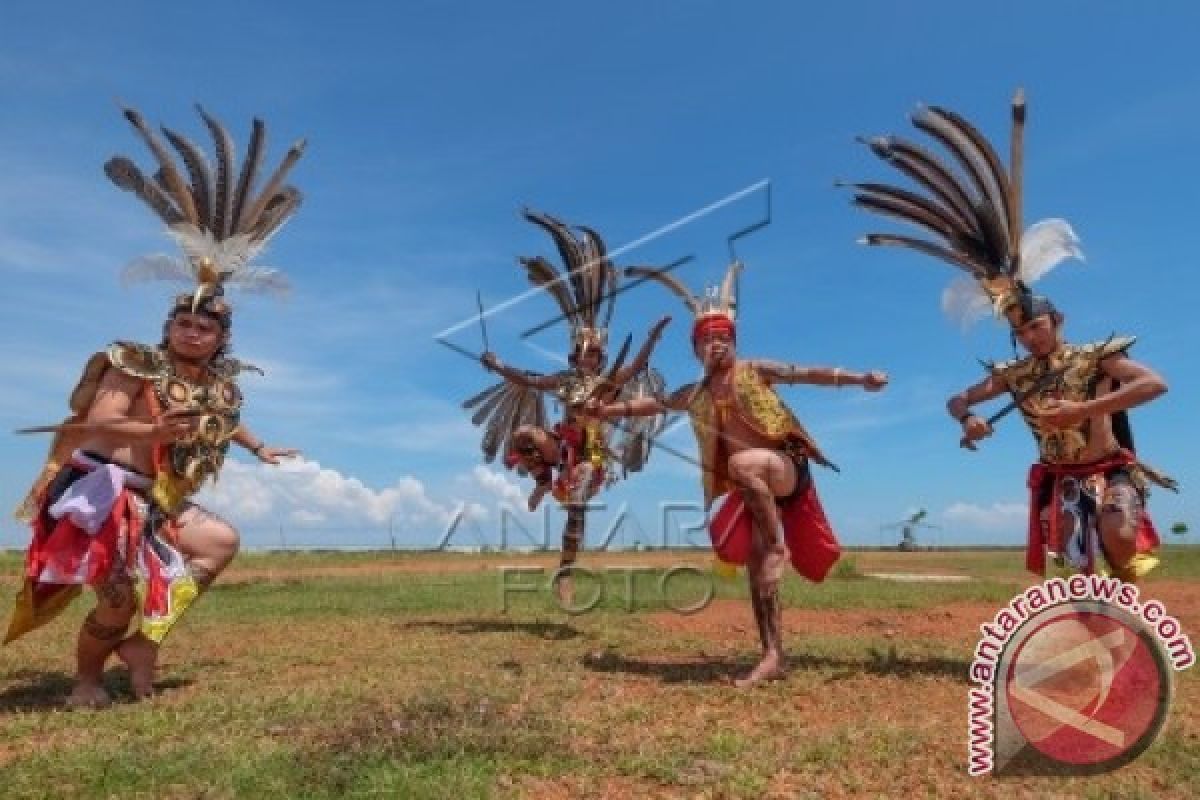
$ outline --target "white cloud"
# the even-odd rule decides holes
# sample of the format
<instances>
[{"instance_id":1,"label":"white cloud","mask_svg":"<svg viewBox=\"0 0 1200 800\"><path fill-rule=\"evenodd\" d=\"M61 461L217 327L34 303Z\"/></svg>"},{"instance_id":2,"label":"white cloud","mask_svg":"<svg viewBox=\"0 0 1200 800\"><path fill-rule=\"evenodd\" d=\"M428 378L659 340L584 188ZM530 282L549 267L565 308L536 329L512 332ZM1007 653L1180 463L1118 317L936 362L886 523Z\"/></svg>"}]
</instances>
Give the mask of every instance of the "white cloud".
<instances>
[{"instance_id":1,"label":"white cloud","mask_svg":"<svg viewBox=\"0 0 1200 800\"><path fill-rule=\"evenodd\" d=\"M518 483L503 472L480 465L476 465L473 469L471 475L475 484L488 495L503 503L509 504L516 509L525 509L527 494Z\"/></svg>"},{"instance_id":2,"label":"white cloud","mask_svg":"<svg viewBox=\"0 0 1200 800\"><path fill-rule=\"evenodd\" d=\"M289 520L300 525L313 525L323 523L328 521L328 517L323 513L306 509L301 509L293 511L289 515Z\"/></svg>"},{"instance_id":3,"label":"white cloud","mask_svg":"<svg viewBox=\"0 0 1200 800\"><path fill-rule=\"evenodd\" d=\"M1027 525L1028 515L1028 505L1020 502L998 502L987 505L962 502L955 502L945 509L941 515L946 524L955 528L981 532L1018 532L1024 530Z\"/></svg>"},{"instance_id":4,"label":"white cloud","mask_svg":"<svg viewBox=\"0 0 1200 800\"><path fill-rule=\"evenodd\" d=\"M507 514L524 521L519 524L529 528L534 517L525 511L526 488L504 472L478 465L442 483L427 483L405 474L384 488L372 488L356 477L300 458L274 467L227 460L218 482L203 489L197 501L237 526L250 546L276 543L278 536L294 546L387 546L389 533L404 546L434 546L450 530L456 542L484 543L494 538L490 524Z\"/></svg>"},{"instance_id":5,"label":"white cloud","mask_svg":"<svg viewBox=\"0 0 1200 800\"><path fill-rule=\"evenodd\" d=\"M389 524L420 529L435 529L450 523L461 503L435 501L429 496L423 483L412 476L401 476L391 486L376 490L366 485L360 480L301 457L276 466L250 465L234 460L227 461L218 482L201 492L200 502L229 517L236 523L259 523L273 521L284 516L297 524L332 523L345 527L366 526L376 529Z\"/></svg>"}]
</instances>

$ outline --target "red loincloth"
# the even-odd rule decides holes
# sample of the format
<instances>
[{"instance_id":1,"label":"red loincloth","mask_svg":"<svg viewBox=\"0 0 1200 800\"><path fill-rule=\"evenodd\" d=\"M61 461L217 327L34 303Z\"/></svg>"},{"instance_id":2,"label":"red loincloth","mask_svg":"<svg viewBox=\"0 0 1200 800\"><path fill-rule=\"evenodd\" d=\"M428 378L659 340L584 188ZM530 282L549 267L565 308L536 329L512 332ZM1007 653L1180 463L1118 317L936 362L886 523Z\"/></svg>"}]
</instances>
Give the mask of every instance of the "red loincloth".
<instances>
[{"instance_id":1,"label":"red loincloth","mask_svg":"<svg viewBox=\"0 0 1200 800\"><path fill-rule=\"evenodd\" d=\"M122 469L126 483L111 496L112 504L103 515L95 514L95 529L89 532L67 513L56 519L49 510L56 497L43 496L32 522L33 536L26 557L25 580L14 607L5 643L54 619L80 591L81 586L95 586L110 580L114 573L136 578L144 633L158 642L195 596L195 585L175 544L175 522L161 518L155 525L146 524L150 502L140 493L149 487L149 478ZM96 470L109 468L89 457L76 453L68 467L80 473L77 481ZM70 489L59 486L60 493Z\"/></svg>"},{"instance_id":2,"label":"red loincloth","mask_svg":"<svg viewBox=\"0 0 1200 800\"><path fill-rule=\"evenodd\" d=\"M841 555L840 546L823 510L813 483L809 482L808 488L796 496L779 502L778 506L791 562L796 571L813 582L822 582ZM745 510L743 497L740 492L735 491L727 494L710 524L709 531L715 552L725 562L740 565L745 564L749 557L753 532L751 514Z\"/></svg>"}]
</instances>

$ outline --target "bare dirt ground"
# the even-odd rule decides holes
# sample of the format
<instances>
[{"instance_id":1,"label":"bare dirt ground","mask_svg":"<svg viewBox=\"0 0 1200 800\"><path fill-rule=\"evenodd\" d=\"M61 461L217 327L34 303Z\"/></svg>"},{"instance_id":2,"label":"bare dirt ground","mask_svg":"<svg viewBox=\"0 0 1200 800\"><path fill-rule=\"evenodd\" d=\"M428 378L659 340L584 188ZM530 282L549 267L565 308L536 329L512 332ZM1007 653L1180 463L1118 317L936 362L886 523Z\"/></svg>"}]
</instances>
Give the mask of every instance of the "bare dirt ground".
<instances>
[{"instance_id":1,"label":"bare dirt ground","mask_svg":"<svg viewBox=\"0 0 1200 800\"><path fill-rule=\"evenodd\" d=\"M785 629L797 646L801 647L805 635L844 636L873 633L901 639L935 639L957 642L978 640L978 627L992 618L999 609L995 603L952 603L930 609L910 610L873 610L785 609ZM747 603L733 600L715 600L703 613L689 616L672 613L656 613L648 617L657 625L672 633L690 633L718 639L755 632L753 616ZM1172 615L1179 619L1185 630L1200 630L1200 595L1194 582L1174 581L1157 581L1145 588L1144 595L1160 600Z\"/></svg>"}]
</instances>

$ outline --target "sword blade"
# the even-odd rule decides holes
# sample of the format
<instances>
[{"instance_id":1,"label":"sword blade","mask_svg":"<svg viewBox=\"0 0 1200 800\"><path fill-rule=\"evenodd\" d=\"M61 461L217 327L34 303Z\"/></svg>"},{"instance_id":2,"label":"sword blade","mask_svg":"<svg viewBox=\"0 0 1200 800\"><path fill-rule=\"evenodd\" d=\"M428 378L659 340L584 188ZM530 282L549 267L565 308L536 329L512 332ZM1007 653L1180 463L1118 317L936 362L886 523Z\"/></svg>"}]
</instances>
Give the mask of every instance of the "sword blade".
<instances>
[{"instance_id":1,"label":"sword blade","mask_svg":"<svg viewBox=\"0 0 1200 800\"><path fill-rule=\"evenodd\" d=\"M52 433L68 430L84 430L97 428L114 421L154 422L162 418L146 417L125 417L118 420L67 422L56 424L25 427L14 430L13 434L22 435ZM162 416L176 418L201 417L211 412L201 409L183 409L173 411L169 410Z\"/></svg>"},{"instance_id":2,"label":"sword blade","mask_svg":"<svg viewBox=\"0 0 1200 800\"><path fill-rule=\"evenodd\" d=\"M477 304L483 343L485 352L490 352L490 349L486 327L483 305L481 296L481 292L477 289Z\"/></svg>"}]
</instances>

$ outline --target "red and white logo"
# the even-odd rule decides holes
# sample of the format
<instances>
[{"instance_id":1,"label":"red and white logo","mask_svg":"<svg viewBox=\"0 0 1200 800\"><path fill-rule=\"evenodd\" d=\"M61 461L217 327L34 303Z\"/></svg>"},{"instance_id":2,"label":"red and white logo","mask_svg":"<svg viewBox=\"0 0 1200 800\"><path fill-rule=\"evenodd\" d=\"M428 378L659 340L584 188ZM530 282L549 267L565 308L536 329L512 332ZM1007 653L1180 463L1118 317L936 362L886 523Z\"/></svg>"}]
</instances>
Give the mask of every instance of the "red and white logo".
<instances>
[{"instance_id":1,"label":"red and white logo","mask_svg":"<svg viewBox=\"0 0 1200 800\"><path fill-rule=\"evenodd\" d=\"M1101 603L1070 603L1033 618L1010 642L1006 667L998 676L997 738L1008 739L1008 762L1040 763L1041 767L1057 766L1059 771L1098 772L1113 769L1135 758L1155 739L1165 720L1171 697L1171 670L1159 645L1147 630L1122 610Z\"/></svg>"},{"instance_id":2,"label":"red and white logo","mask_svg":"<svg viewBox=\"0 0 1200 800\"><path fill-rule=\"evenodd\" d=\"M1109 576L1075 575L1067 579L1057 577L1026 588L980 627L981 634L970 669L971 687L968 694L968 773L974 776L990 774L1096 774L1116 769L1138 757L1162 731L1172 700L1174 672L1190 668L1196 661L1195 650L1176 618L1169 615L1159 600L1140 600L1138 587Z\"/></svg>"},{"instance_id":3,"label":"red and white logo","mask_svg":"<svg viewBox=\"0 0 1200 800\"><path fill-rule=\"evenodd\" d=\"M1162 730L1171 702L1172 668L1152 630L1126 610L1106 602L1074 601L1041 610L1026 620L1005 643L995 671L994 770L1003 774L1088 775L1114 770L1141 755Z\"/></svg>"}]
</instances>

